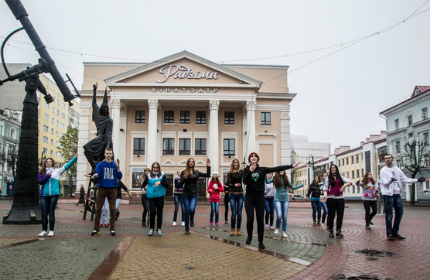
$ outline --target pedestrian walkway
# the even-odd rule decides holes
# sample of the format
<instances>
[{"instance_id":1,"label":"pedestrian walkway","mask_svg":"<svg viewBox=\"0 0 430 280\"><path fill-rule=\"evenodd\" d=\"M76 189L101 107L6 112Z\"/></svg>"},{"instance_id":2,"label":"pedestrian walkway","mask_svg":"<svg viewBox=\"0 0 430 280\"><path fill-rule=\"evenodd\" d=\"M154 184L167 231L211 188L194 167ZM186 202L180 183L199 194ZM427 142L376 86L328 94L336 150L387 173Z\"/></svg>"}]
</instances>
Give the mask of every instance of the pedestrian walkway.
<instances>
[{"instance_id":1,"label":"pedestrian walkway","mask_svg":"<svg viewBox=\"0 0 430 280\"><path fill-rule=\"evenodd\" d=\"M184 226L172 226L173 204L166 204L164 211L163 237L147 236L148 229L141 227L142 206L138 204L121 205L121 215L116 224L117 236L111 237L108 229L102 228L99 236L90 237L93 226L89 215L83 220L83 206L60 203L56 213L55 237L38 239L37 235L41 230L41 225L0 225L0 261L2 269L0 279L230 279L403 279L430 279L430 271L427 258L430 247L430 207L405 207L400 233L407 238L403 241L386 241L384 216L376 216L371 231L364 228L364 210L361 203L347 203L344 221L344 239L330 239L325 229L312 225L310 202L291 202L288 218L287 239L274 235L272 230L265 230L265 250L258 249L256 231L250 246L246 245L246 216L243 212L242 236L230 236L230 226L221 218L219 227L208 227L210 204L198 203L194 227L189 235L184 235ZM0 214L6 215L11 206L11 201L0 199ZM221 204L219 217L223 217L224 208Z\"/></svg>"}]
</instances>

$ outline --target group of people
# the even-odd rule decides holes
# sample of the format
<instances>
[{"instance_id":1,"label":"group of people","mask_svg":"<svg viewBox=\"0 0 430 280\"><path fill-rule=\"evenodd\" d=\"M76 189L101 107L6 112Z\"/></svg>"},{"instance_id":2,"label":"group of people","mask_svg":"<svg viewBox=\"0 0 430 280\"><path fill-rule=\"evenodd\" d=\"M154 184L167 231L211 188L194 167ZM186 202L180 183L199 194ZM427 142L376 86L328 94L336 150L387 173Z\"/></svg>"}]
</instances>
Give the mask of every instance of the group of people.
<instances>
[{"instance_id":1,"label":"group of people","mask_svg":"<svg viewBox=\"0 0 430 280\"><path fill-rule=\"evenodd\" d=\"M289 205L289 191L303 187L303 184L295 186L290 183L285 171L295 167L299 164L270 167L259 166L259 155L253 151L248 157L248 165L241 171L238 159L232 161L224 187L221 182L217 171L211 172L210 159L206 160L206 173L195 169L195 160L191 158L187 160L185 170L176 172L174 196L175 210L172 225L176 225L179 207L181 204L182 214L181 225L185 226L185 234L190 235L190 228L195 226L194 218L198 195L198 187L197 182L199 178L211 178L207 189L211 206L209 226L219 225L219 206L222 192L228 193L231 211L231 235L241 236L242 208L244 203L247 217L246 226L247 235L246 244L251 244L253 236L254 218L257 223L258 247L264 249L263 238L265 229L273 229L274 208L277 214L275 235L281 230L282 237L287 237L287 216ZM322 182L317 175L308 189L307 199L311 198L312 208L312 217L314 225L323 225L327 214L327 227L330 237L343 238L342 227L345 207L344 190L353 184L350 180L340 175L337 165L332 164L328 174L323 174ZM410 179L398 168L393 166L393 158L389 154L385 156L385 166L380 173L380 192L383 196L387 238L389 240L405 239L399 233L400 222L403 214L401 195L403 190L400 182L407 183L427 182L429 178ZM162 235L164 199L168 185L166 177L158 162L153 162L150 169L145 169L140 179L142 191L141 197L143 207L142 226L149 226L149 237L155 234ZM119 159L113 160L113 152L111 148L106 148L104 153L105 159L97 164L95 171L90 180L98 180L97 201L107 201L110 214L109 224L111 236L115 236L115 221L119 215L119 203L121 199L121 187L131 196L131 194L121 181L122 176ZM42 231L39 236L54 236L55 210L59 195L59 180L61 175L77 161L77 155L62 168L55 168L55 161L51 157L44 161L37 180L41 186L40 197L42 213ZM368 230L376 213L378 190L371 172L366 172L361 180L356 184L363 188L363 203L365 210L365 226ZM102 202L97 204L92 236L99 234L101 223ZM333 229L336 216L336 230ZM246 194L242 185L246 185ZM393 207L395 214L393 225ZM149 212L149 221L145 222ZM321 224L321 207L323 211Z\"/></svg>"}]
</instances>

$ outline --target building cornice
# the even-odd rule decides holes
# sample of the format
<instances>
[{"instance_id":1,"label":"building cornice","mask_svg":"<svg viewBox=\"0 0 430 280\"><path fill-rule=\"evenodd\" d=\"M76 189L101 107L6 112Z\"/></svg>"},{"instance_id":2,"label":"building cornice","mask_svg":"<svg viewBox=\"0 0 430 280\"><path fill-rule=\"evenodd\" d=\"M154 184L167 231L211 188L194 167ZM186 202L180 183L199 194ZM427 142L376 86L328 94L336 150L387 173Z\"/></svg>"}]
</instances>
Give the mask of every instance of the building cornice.
<instances>
[{"instance_id":1,"label":"building cornice","mask_svg":"<svg viewBox=\"0 0 430 280\"><path fill-rule=\"evenodd\" d=\"M396 113L400 110L402 110L406 108L416 104L424 101L424 99L426 99L430 97L430 91L429 91L416 96L414 96L381 112L380 114L384 116L388 116L388 115Z\"/></svg>"}]
</instances>

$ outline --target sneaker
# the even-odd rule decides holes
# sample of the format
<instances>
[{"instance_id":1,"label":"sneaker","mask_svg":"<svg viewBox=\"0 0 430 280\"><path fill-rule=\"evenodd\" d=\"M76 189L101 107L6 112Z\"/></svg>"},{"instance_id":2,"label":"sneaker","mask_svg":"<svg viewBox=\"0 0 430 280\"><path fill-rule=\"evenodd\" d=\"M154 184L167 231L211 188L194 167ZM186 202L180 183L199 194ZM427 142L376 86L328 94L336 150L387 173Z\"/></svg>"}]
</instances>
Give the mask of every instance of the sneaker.
<instances>
[{"instance_id":1,"label":"sneaker","mask_svg":"<svg viewBox=\"0 0 430 280\"><path fill-rule=\"evenodd\" d=\"M213 223L209 223L209 226L212 227L213 225Z\"/></svg>"},{"instance_id":2,"label":"sneaker","mask_svg":"<svg viewBox=\"0 0 430 280\"><path fill-rule=\"evenodd\" d=\"M371 225L373 225L375 224L371 221L369 221L370 226Z\"/></svg>"},{"instance_id":3,"label":"sneaker","mask_svg":"<svg viewBox=\"0 0 430 280\"><path fill-rule=\"evenodd\" d=\"M153 231L155 230L151 229L150 229L148 233L148 236L153 236Z\"/></svg>"},{"instance_id":4,"label":"sneaker","mask_svg":"<svg viewBox=\"0 0 430 280\"><path fill-rule=\"evenodd\" d=\"M279 229L277 228L274 232L274 234L279 234Z\"/></svg>"},{"instance_id":5,"label":"sneaker","mask_svg":"<svg viewBox=\"0 0 430 280\"><path fill-rule=\"evenodd\" d=\"M49 237L55 236L54 235L54 231L49 231L48 236Z\"/></svg>"},{"instance_id":6,"label":"sneaker","mask_svg":"<svg viewBox=\"0 0 430 280\"><path fill-rule=\"evenodd\" d=\"M190 234L189 230L185 230L185 235L190 235Z\"/></svg>"},{"instance_id":7,"label":"sneaker","mask_svg":"<svg viewBox=\"0 0 430 280\"><path fill-rule=\"evenodd\" d=\"M246 244L249 245L251 244L252 238L250 237L249 236L246 240Z\"/></svg>"},{"instance_id":8,"label":"sneaker","mask_svg":"<svg viewBox=\"0 0 430 280\"><path fill-rule=\"evenodd\" d=\"M181 222L181 226L185 226L185 222Z\"/></svg>"},{"instance_id":9,"label":"sneaker","mask_svg":"<svg viewBox=\"0 0 430 280\"><path fill-rule=\"evenodd\" d=\"M158 236L162 236L162 230L160 229L157 230Z\"/></svg>"},{"instance_id":10,"label":"sneaker","mask_svg":"<svg viewBox=\"0 0 430 280\"><path fill-rule=\"evenodd\" d=\"M218 227L219 225L219 223L215 223L215 226Z\"/></svg>"},{"instance_id":11,"label":"sneaker","mask_svg":"<svg viewBox=\"0 0 430 280\"><path fill-rule=\"evenodd\" d=\"M370 226L368 224L365 228L368 230L371 230Z\"/></svg>"},{"instance_id":12,"label":"sneaker","mask_svg":"<svg viewBox=\"0 0 430 280\"><path fill-rule=\"evenodd\" d=\"M388 234L390 235L387 235L387 240L392 241L396 240L395 239L392 234Z\"/></svg>"},{"instance_id":13,"label":"sneaker","mask_svg":"<svg viewBox=\"0 0 430 280\"><path fill-rule=\"evenodd\" d=\"M100 231L94 230L91 232L91 236L97 235L100 233L98 232Z\"/></svg>"},{"instance_id":14,"label":"sneaker","mask_svg":"<svg viewBox=\"0 0 430 280\"><path fill-rule=\"evenodd\" d=\"M194 221L191 221L190 224L191 227L194 227Z\"/></svg>"},{"instance_id":15,"label":"sneaker","mask_svg":"<svg viewBox=\"0 0 430 280\"><path fill-rule=\"evenodd\" d=\"M265 229L269 229L269 225L267 223L265 226Z\"/></svg>"},{"instance_id":16,"label":"sneaker","mask_svg":"<svg viewBox=\"0 0 430 280\"><path fill-rule=\"evenodd\" d=\"M264 246L263 242L259 242L258 247L261 249L265 249L265 244Z\"/></svg>"},{"instance_id":17,"label":"sneaker","mask_svg":"<svg viewBox=\"0 0 430 280\"><path fill-rule=\"evenodd\" d=\"M382 214L378 214L378 216L382 216Z\"/></svg>"},{"instance_id":18,"label":"sneaker","mask_svg":"<svg viewBox=\"0 0 430 280\"><path fill-rule=\"evenodd\" d=\"M48 236L47 235L47 231L43 231L37 235L40 237Z\"/></svg>"},{"instance_id":19,"label":"sneaker","mask_svg":"<svg viewBox=\"0 0 430 280\"><path fill-rule=\"evenodd\" d=\"M288 236L285 231L282 231L282 237L284 238L288 238Z\"/></svg>"},{"instance_id":20,"label":"sneaker","mask_svg":"<svg viewBox=\"0 0 430 280\"><path fill-rule=\"evenodd\" d=\"M116 235L116 232L115 231L111 231L111 235L114 236Z\"/></svg>"},{"instance_id":21,"label":"sneaker","mask_svg":"<svg viewBox=\"0 0 430 280\"><path fill-rule=\"evenodd\" d=\"M392 236L394 237L392 238L399 240L403 240L406 238L399 235L400 234L396 234Z\"/></svg>"},{"instance_id":22,"label":"sneaker","mask_svg":"<svg viewBox=\"0 0 430 280\"><path fill-rule=\"evenodd\" d=\"M334 238L334 234L333 231L330 231L329 234L329 238Z\"/></svg>"},{"instance_id":23,"label":"sneaker","mask_svg":"<svg viewBox=\"0 0 430 280\"><path fill-rule=\"evenodd\" d=\"M274 227L272 226L269 227L271 228L269 229L274 230Z\"/></svg>"},{"instance_id":24,"label":"sneaker","mask_svg":"<svg viewBox=\"0 0 430 280\"><path fill-rule=\"evenodd\" d=\"M336 237L339 238L343 238L344 236L341 231L342 230L338 230L336 234Z\"/></svg>"},{"instance_id":25,"label":"sneaker","mask_svg":"<svg viewBox=\"0 0 430 280\"><path fill-rule=\"evenodd\" d=\"M174 226L176 226L176 221L175 221L171 224Z\"/></svg>"},{"instance_id":26,"label":"sneaker","mask_svg":"<svg viewBox=\"0 0 430 280\"><path fill-rule=\"evenodd\" d=\"M316 220L315 222L314 220L313 225L316 226L317 224Z\"/></svg>"},{"instance_id":27,"label":"sneaker","mask_svg":"<svg viewBox=\"0 0 430 280\"><path fill-rule=\"evenodd\" d=\"M323 227L325 227L325 223L321 223L321 227L325 228Z\"/></svg>"}]
</instances>

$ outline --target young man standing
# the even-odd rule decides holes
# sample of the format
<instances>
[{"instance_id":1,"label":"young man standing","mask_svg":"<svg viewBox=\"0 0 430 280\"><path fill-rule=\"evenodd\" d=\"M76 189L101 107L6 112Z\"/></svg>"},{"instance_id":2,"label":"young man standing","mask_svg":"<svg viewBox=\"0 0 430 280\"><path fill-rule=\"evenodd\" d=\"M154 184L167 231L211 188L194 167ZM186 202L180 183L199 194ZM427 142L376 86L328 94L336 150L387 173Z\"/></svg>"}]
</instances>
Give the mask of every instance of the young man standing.
<instances>
[{"instance_id":1,"label":"young man standing","mask_svg":"<svg viewBox=\"0 0 430 280\"><path fill-rule=\"evenodd\" d=\"M401 195L403 191L401 183L415 183L428 181L428 178L411 179L405 176L405 174L398 168L393 166L393 158L391 154L386 154L384 158L385 160L385 167L382 168L380 172L381 184L381 191L384 201L384 205L386 225L386 229L387 239L391 241L394 240L404 240L405 238L399 235L399 229L401 220L403 213L403 207ZM393 222L393 206L395 212L394 225Z\"/></svg>"},{"instance_id":2,"label":"young man standing","mask_svg":"<svg viewBox=\"0 0 430 280\"><path fill-rule=\"evenodd\" d=\"M112 160L113 152L111 148L106 148L104 153L105 159L97 164L96 169L96 173L90 179L98 179L97 203L96 208L96 213L94 221L94 229L90 236L93 236L99 234L100 228L100 224L99 224L102 207L106 197L109 203L110 219L110 227L111 235L115 237L115 215L116 217L115 208L115 204L116 204L118 180L122 179L122 174L120 170L120 164L119 159L116 159L115 162Z\"/></svg>"}]
</instances>

